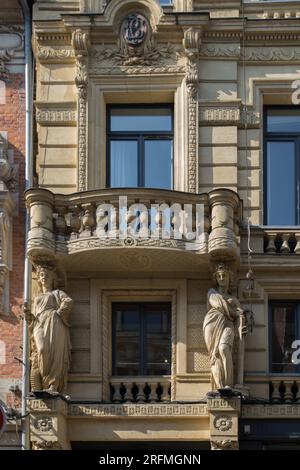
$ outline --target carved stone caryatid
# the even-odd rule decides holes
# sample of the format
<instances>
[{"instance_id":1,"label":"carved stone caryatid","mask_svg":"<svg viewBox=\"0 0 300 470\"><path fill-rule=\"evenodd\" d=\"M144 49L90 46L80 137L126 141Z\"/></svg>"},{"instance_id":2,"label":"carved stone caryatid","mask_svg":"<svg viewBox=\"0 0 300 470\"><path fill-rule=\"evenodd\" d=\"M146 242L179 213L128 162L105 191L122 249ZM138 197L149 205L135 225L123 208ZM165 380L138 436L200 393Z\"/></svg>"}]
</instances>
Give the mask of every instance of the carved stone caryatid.
<instances>
[{"instance_id":1,"label":"carved stone caryatid","mask_svg":"<svg viewBox=\"0 0 300 470\"><path fill-rule=\"evenodd\" d=\"M244 338L247 333L247 312L242 309L237 298L230 294L230 285L232 281L232 274L228 267L223 263L218 263L214 272L214 279L216 287L208 291L207 302L208 311L204 319L203 328L204 338L209 354L212 376L212 390L230 388L243 389L244 349Z\"/></svg>"},{"instance_id":2,"label":"carved stone caryatid","mask_svg":"<svg viewBox=\"0 0 300 470\"><path fill-rule=\"evenodd\" d=\"M72 45L75 51L76 63L76 71L75 82L78 92L78 190L83 191L87 189L87 111L87 98L88 76L88 59L89 37L89 33L77 30L72 33Z\"/></svg>"},{"instance_id":3,"label":"carved stone caryatid","mask_svg":"<svg viewBox=\"0 0 300 470\"><path fill-rule=\"evenodd\" d=\"M35 297L32 307L25 303L24 308L25 317L29 325L31 343L31 354L30 358L31 366L31 391L41 391L56 392L66 394L67 376L70 363L70 350L71 350L68 319L72 308L73 302L71 298L63 291L59 289L54 289L54 285L58 278L57 271L54 262L40 260L36 265L37 277L40 293Z\"/></svg>"},{"instance_id":4,"label":"carved stone caryatid","mask_svg":"<svg viewBox=\"0 0 300 470\"><path fill-rule=\"evenodd\" d=\"M187 169L188 179L188 191L194 193L198 192L198 65L199 49L201 41L201 31L190 28L184 32L183 46L186 58L186 85L188 93L188 156L188 165Z\"/></svg>"}]
</instances>

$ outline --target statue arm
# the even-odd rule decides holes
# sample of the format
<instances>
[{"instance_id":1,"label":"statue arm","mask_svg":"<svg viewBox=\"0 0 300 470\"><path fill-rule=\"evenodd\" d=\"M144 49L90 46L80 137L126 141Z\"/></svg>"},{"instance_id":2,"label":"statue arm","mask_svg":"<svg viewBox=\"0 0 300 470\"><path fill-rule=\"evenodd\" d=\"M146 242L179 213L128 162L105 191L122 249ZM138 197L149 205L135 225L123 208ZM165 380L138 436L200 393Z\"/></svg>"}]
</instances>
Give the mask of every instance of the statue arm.
<instances>
[{"instance_id":1,"label":"statue arm","mask_svg":"<svg viewBox=\"0 0 300 470\"><path fill-rule=\"evenodd\" d=\"M61 291L59 291L59 300L60 304L57 313L62 319L64 323L68 326L68 318L70 314L71 310L73 306L73 301L65 292Z\"/></svg>"}]
</instances>

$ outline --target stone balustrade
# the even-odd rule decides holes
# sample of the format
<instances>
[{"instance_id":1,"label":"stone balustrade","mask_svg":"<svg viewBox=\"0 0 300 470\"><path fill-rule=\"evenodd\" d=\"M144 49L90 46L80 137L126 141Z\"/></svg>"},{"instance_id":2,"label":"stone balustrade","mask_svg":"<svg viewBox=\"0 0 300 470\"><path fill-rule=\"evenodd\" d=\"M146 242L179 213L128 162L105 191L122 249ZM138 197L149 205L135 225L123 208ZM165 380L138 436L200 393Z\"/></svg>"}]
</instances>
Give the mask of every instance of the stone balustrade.
<instances>
[{"instance_id":1,"label":"stone balustrade","mask_svg":"<svg viewBox=\"0 0 300 470\"><path fill-rule=\"evenodd\" d=\"M169 378L163 378L138 377L134 378L114 378L110 380L111 400L114 403L145 403L166 402L170 401L171 393L171 383Z\"/></svg>"},{"instance_id":2,"label":"stone balustrade","mask_svg":"<svg viewBox=\"0 0 300 470\"><path fill-rule=\"evenodd\" d=\"M272 254L300 254L300 231L294 230L282 229L277 230L264 230L264 239L265 237L264 249L265 253Z\"/></svg>"},{"instance_id":3,"label":"stone balustrade","mask_svg":"<svg viewBox=\"0 0 300 470\"><path fill-rule=\"evenodd\" d=\"M55 194L45 189L31 189L26 192L26 202L30 212L31 221L27 244L27 251L31 258L40 255L71 255L78 252L103 248L124 248L128 247L161 248L208 254L213 258L233 259L239 256L239 225L241 221L241 202L237 194L230 190L224 189L215 190L207 194L192 194L176 191L132 188L130 189L107 189L83 192L69 195Z\"/></svg>"},{"instance_id":4,"label":"stone balustrade","mask_svg":"<svg viewBox=\"0 0 300 470\"><path fill-rule=\"evenodd\" d=\"M300 379L293 377L279 377L277 378L272 378L270 385L270 398L271 402L276 403L300 403Z\"/></svg>"}]
</instances>

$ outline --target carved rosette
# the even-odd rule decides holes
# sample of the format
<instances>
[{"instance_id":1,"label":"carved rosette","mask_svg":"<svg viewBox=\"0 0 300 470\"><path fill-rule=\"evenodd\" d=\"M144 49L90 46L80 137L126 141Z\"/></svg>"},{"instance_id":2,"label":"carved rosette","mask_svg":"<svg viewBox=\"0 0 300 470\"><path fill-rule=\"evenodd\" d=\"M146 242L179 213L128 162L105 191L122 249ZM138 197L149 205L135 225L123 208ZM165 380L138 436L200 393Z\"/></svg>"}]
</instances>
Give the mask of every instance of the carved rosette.
<instances>
[{"instance_id":1,"label":"carved rosette","mask_svg":"<svg viewBox=\"0 0 300 470\"><path fill-rule=\"evenodd\" d=\"M183 43L186 59L186 84L188 95L188 169L188 191L195 193L198 191L198 66L199 48L201 40L200 31L191 28L185 31Z\"/></svg>"},{"instance_id":2,"label":"carved rosette","mask_svg":"<svg viewBox=\"0 0 300 470\"><path fill-rule=\"evenodd\" d=\"M88 76L88 59L89 37L89 32L84 32L78 29L72 33L72 45L75 51L76 63L76 71L75 82L78 92L78 169L78 190L83 191L87 189L87 98Z\"/></svg>"}]
</instances>

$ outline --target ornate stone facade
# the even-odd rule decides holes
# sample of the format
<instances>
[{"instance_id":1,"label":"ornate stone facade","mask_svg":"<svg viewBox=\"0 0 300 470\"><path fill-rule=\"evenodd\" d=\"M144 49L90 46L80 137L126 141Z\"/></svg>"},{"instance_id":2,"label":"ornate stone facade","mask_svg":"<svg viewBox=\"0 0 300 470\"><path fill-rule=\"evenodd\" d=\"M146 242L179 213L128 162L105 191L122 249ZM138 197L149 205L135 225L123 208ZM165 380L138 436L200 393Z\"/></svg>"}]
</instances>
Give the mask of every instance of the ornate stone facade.
<instances>
[{"instance_id":1,"label":"ornate stone facade","mask_svg":"<svg viewBox=\"0 0 300 470\"><path fill-rule=\"evenodd\" d=\"M269 372L267 300L280 297L298 299L300 238L299 231L280 227L269 230L263 226L263 133L265 105L290 105L295 80L299 80L299 8L294 5L267 3L213 2L212 6L196 0L174 0L173 5L162 7L154 0L109 0L75 0L76 10L61 15L61 0L51 2L51 9L42 1L35 2L33 43L37 72L35 112L37 143L36 167L37 185L26 192L26 204L30 213L27 252L33 265L42 257L60 267L65 277L67 292L74 301L71 326L72 358L66 394L78 401L75 405L53 397L45 401L29 400L33 448L69 448L69 441L82 441L85 436L100 441L136 439L145 431L152 440L179 439L210 442L213 450L239 449L239 438L246 440L238 424L248 419L294 418L298 413L300 383L296 377L273 377ZM173 166L174 184L170 190L150 188L107 188L107 106L167 104L174 110ZM164 377L115 377L113 365L112 303L117 302L167 302L171 303L170 374ZM157 221L159 234L169 230L171 237L120 237L119 196L128 198L128 204L144 204L141 219L148 230ZM183 210L187 204L202 207L201 237L192 241L184 230ZM211 272L220 264L229 266L234 282L230 289L212 292ZM236 312L253 311L255 318L252 334L245 334L243 321L233 327L232 310ZM163 213L151 214L151 204L178 204L180 214L173 212L167 227ZM211 342L207 337L208 313L214 309L216 320L223 318L224 328L211 328ZM265 406L241 402L249 394L250 398L269 401ZM102 204L111 204L114 209L110 221ZM94 405L81 405L80 400L99 401ZM122 433L115 425L119 417L124 425ZM108 236L109 221L114 226L113 237ZM176 226L185 235L181 238L175 238ZM132 212L126 209L127 222L133 220ZM195 229L198 220L193 214L191 227ZM7 182L12 174L4 164ZM207 292L211 303L207 310ZM37 282L33 279L33 293Z\"/></svg>"}]
</instances>

